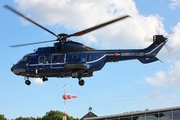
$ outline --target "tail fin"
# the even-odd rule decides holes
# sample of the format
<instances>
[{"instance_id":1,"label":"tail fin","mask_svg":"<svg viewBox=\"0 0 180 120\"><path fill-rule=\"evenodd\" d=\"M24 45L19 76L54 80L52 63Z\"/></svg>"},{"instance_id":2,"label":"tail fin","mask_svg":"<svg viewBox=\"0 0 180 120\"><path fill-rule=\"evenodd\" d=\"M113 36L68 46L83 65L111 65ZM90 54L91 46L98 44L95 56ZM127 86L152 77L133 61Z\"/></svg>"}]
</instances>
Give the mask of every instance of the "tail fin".
<instances>
[{"instance_id":1,"label":"tail fin","mask_svg":"<svg viewBox=\"0 0 180 120\"><path fill-rule=\"evenodd\" d=\"M149 63L154 62L158 60L159 60L156 56L158 53L160 51L167 41L167 38L163 37L163 35L154 35L153 38L153 43L148 47L144 49L145 53L145 56L148 56L144 58L139 58L138 60L143 63Z\"/></svg>"}]
</instances>

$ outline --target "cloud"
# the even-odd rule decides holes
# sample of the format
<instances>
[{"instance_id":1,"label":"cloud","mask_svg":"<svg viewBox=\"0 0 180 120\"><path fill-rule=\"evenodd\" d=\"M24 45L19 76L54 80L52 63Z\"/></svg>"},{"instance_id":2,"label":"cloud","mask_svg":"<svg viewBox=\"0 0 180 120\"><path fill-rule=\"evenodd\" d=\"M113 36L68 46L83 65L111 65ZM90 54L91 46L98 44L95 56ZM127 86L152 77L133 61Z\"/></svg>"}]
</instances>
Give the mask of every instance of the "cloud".
<instances>
[{"instance_id":1,"label":"cloud","mask_svg":"<svg viewBox=\"0 0 180 120\"><path fill-rule=\"evenodd\" d=\"M178 47L180 44L180 33L179 35L180 31L180 22L178 22L177 25L172 28L172 30L173 34L170 38L171 45L176 49L172 50L176 52L176 54L180 55L178 54L180 50L180 48Z\"/></svg>"},{"instance_id":2,"label":"cloud","mask_svg":"<svg viewBox=\"0 0 180 120\"><path fill-rule=\"evenodd\" d=\"M180 0L171 0L171 4L170 2L169 7L173 10L179 7L180 7Z\"/></svg>"},{"instance_id":3,"label":"cloud","mask_svg":"<svg viewBox=\"0 0 180 120\"><path fill-rule=\"evenodd\" d=\"M157 91L152 91L147 98L153 100L157 101L155 102L162 105L163 106L170 106L174 105L174 101L173 103L172 99L177 98L176 94L172 93L173 94L167 94L166 92L166 95L163 91L159 90L155 90Z\"/></svg>"},{"instance_id":4,"label":"cloud","mask_svg":"<svg viewBox=\"0 0 180 120\"><path fill-rule=\"evenodd\" d=\"M88 45L94 45L101 48L127 48L131 47L136 48L140 48L145 47L150 44L144 42L144 36L147 35L151 36L156 34L156 27L160 25L163 30L163 22L162 24L163 19L158 14L145 16L141 15L138 10L134 1L132 0L113 0L109 1L107 0L103 1L91 0L92 1L84 0L81 1L77 0L61 0L61 2L58 0L47 1L45 0L32 0L27 2L26 0L14 0L17 5L18 5L18 9L39 23L44 25L55 26L59 28L64 28L73 33L74 32L82 30L112 19L116 18L122 15L127 14L132 16L132 18L124 20L120 22L111 25L102 29L92 32L81 37L78 38L82 39L80 41ZM60 33L64 31L59 31Z\"/></svg>"},{"instance_id":5,"label":"cloud","mask_svg":"<svg viewBox=\"0 0 180 120\"><path fill-rule=\"evenodd\" d=\"M164 29L163 18L157 14L153 14L146 16L139 14L138 8L133 0L113 0L109 1L107 0L103 1L90 0L92 1L84 0L61 0L61 2L58 0L47 1L45 0L32 0L27 2L26 0L14 0L18 7L18 9L29 17L48 28L48 26L52 26L56 27L60 30L57 34L65 32L59 28L65 28L69 34L88 28L101 23L118 17L125 14L131 15L132 17L116 23L99 30L89 33L81 37L78 37L79 40L84 43L91 46L93 45L97 47L104 48L143 48L151 44L144 42L144 38L146 35L151 36L157 34L156 29L158 25L162 34L166 35L168 33ZM178 25L172 28L175 35L172 39L173 43L172 44L175 45L174 43L179 42L180 36L178 33L180 32L180 23L176 24ZM173 0L172 3L179 3L180 0ZM167 43L171 45L171 40Z\"/></svg>"},{"instance_id":6,"label":"cloud","mask_svg":"<svg viewBox=\"0 0 180 120\"><path fill-rule=\"evenodd\" d=\"M159 91L155 91L151 92L149 96L150 98L163 99L166 97L163 93L164 92L157 90Z\"/></svg>"},{"instance_id":7,"label":"cloud","mask_svg":"<svg viewBox=\"0 0 180 120\"><path fill-rule=\"evenodd\" d=\"M110 0L112 1L106 0L102 1L92 0L91 1L87 0L61 0L61 2L58 0L53 0L49 1L43 0L32 0L27 2L26 0L14 0L18 7L18 9L34 20L41 24L47 26L45 27L52 26L59 28L57 29L64 28L68 31L76 32L101 23L118 17L125 14L131 15L131 18L127 19L111 25L99 30L89 33L83 36L78 39L85 44L92 47L97 46L96 47L105 49L110 48L142 48L147 47L150 43L144 42L144 35L152 36L157 33L156 29L159 25L159 30L161 34L165 35L169 34L164 30L163 18L157 14L152 14L147 16L139 14L139 12L134 1L132 0ZM160 86L178 87L180 83L178 80L180 78L177 72L179 71L179 61L175 60L178 58L180 49L180 21L176 26L172 27L173 36L169 37L168 44L174 48L173 52L167 54L165 51L161 51L161 56L159 58L164 61L168 61L172 62L177 61L174 65L171 66L169 72L161 71L157 72L155 76L146 78L147 82L153 85ZM179 7L180 0L171 0L171 7ZM63 32L62 30L58 32Z\"/></svg>"},{"instance_id":8,"label":"cloud","mask_svg":"<svg viewBox=\"0 0 180 120\"><path fill-rule=\"evenodd\" d=\"M167 87L176 88L180 88L180 73L179 75L180 67L180 60L176 62L175 62L173 66L172 64L167 72L163 71L161 71L157 72L155 76L151 77L148 77L144 79L149 83L149 84L160 87Z\"/></svg>"}]
</instances>

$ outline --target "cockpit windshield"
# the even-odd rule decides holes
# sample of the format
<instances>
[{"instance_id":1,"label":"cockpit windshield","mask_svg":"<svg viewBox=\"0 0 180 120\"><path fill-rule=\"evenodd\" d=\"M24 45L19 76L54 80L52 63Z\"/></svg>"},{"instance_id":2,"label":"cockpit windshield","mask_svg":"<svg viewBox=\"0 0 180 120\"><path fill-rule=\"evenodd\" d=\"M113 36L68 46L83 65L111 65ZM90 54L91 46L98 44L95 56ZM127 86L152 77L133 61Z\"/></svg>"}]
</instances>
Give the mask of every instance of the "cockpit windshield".
<instances>
[{"instance_id":1,"label":"cockpit windshield","mask_svg":"<svg viewBox=\"0 0 180 120\"><path fill-rule=\"evenodd\" d=\"M24 56L23 58L18 61L18 63L21 62L25 62L29 60L29 56L25 55L27 56Z\"/></svg>"}]
</instances>

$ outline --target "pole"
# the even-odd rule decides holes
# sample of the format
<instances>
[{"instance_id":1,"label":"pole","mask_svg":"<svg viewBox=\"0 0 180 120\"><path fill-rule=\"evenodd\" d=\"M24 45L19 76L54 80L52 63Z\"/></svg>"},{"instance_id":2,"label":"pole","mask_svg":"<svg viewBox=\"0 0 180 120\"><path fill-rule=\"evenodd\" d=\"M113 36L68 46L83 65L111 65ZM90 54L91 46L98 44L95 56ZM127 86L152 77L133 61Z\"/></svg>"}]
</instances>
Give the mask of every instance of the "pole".
<instances>
[{"instance_id":1,"label":"pole","mask_svg":"<svg viewBox=\"0 0 180 120\"><path fill-rule=\"evenodd\" d=\"M63 120L67 120L66 113L66 100L64 98L64 107ZM57 86L61 86L64 90L64 95L66 95L66 89L67 87L71 87L72 86L67 86L66 84L63 86L59 85Z\"/></svg>"},{"instance_id":2,"label":"pole","mask_svg":"<svg viewBox=\"0 0 180 120\"><path fill-rule=\"evenodd\" d=\"M64 98L64 107L63 120L67 120L66 113L66 102ZM66 84L63 86L64 90L64 96L66 93Z\"/></svg>"}]
</instances>

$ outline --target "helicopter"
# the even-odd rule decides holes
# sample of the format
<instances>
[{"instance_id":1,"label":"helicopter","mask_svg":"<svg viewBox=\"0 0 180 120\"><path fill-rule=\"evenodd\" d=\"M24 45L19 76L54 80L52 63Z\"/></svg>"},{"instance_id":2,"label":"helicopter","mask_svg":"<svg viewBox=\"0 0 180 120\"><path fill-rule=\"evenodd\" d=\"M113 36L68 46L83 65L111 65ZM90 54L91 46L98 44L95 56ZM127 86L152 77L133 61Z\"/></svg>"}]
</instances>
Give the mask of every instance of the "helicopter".
<instances>
[{"instance_id":1,"label":"helicopter","mask_svg":"<svg viewBox=\"0 0 180 120\"><path fill-rule=\"evenodd\" d=\"M46 47L40 47L35 51L24 56L18 62L12 66L11 71L16 75L23 76L25 81L26 86L31 84L30 78L41 78L43 82L48 81L48 78L52 77L63 78L68 77L77 78L80 86L83 86L86 82L81 78L86 77L92 77L94 72L102 69L106 63L111 62L116 62L126 60L131 60L136 59L145 64L160 60L156 56L161 49L166 43L168 40L168 38L161 35L154 35L152 39L152 43L146 48L142 49L122 49L98 50L85 45L81 43L70 40L69 38L73 36L81 36L88 33L116 22L123 20L130 17L129 15L125 15L101 24L76 32L72 34L68 34L64 33L56 34L29 18L24 15L13 8L7 5L4 6L4 7L16 14L24 18L32 23L37 26L48 32L56 37L58 39L39 42L23 44L9 46L12 47L19 47L24 46L44 43L51 42L55 42L54 46Z\"/></svg>"}]
</instances>

